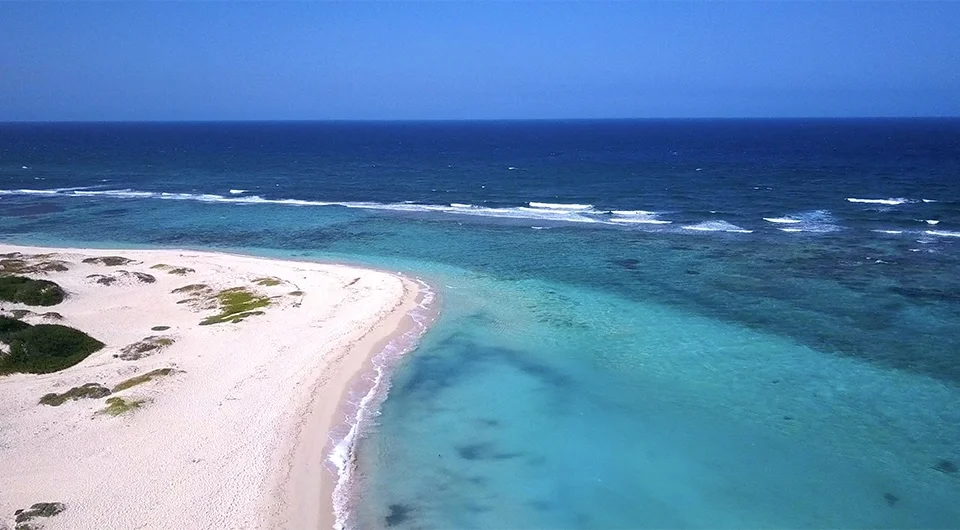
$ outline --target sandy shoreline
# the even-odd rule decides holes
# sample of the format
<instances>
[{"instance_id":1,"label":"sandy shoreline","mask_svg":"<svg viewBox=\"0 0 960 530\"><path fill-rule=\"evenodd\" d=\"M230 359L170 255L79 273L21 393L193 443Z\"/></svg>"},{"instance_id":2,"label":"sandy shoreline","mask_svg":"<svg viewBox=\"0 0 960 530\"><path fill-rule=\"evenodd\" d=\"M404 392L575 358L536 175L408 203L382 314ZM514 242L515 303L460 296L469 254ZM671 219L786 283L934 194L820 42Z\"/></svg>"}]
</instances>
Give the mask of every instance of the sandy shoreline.
<instances>
[{"instance_id":1,"label":"sandy shoreline","mask_svg":"<svg viewBox=\"0 0 960 530\"><path fill-rule=\"evenodd\" d=\"M34 520L49 528L165 528L188 525L199 528L331 528L334 522L331 501L335 478L323 467L332 428L344 422L341 399L383 345L412 327L410 313L424 297L418 283L403 276L355 267L182 250L125 250L57 249L0 245L0 254L53 254L34 259L32 263L63 261L68 270L25 275L55 281L70 294L61 305L39 308L0 302L0 308L34 310L22 319L33 324L59 323L85 331L107 346L73 367L53 374L0 376L0 520L12 528L14 511L39 502L63 502L68 509L55 517ZM105 399L79 399L56 406L38 404L40 396L94 382L110 387L128 378L163 368L173 368L173 373L111 394L144 402L140 408L115 417L101 414ZM270 300L263 313L240 321L201 326L200 321L218 312L216 292L241 286ZM151 335L173 342L136 359L120 353ZM122 256L136 261L114 266L81 261L95 256ZM194 283L209 286L195 294L170 292ZM40 314L53 310L65 318L57 322ZM154 326L170 326L166 331L151 331Z\"/></svg>"}]
</instances>

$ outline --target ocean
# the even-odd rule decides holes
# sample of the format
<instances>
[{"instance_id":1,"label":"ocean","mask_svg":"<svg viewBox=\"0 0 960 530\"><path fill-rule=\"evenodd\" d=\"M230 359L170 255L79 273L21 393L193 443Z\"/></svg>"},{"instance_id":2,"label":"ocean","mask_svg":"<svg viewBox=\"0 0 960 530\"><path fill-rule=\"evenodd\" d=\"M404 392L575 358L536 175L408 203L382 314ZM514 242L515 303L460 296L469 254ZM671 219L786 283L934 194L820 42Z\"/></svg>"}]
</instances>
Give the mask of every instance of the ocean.
<instances>
[{"instance_id":1,"label":"ocean","mask_svg":"<svg viewBox=\"0 0 960 530\"><path fill-rule=\"evenodd\" d=\"M798 120L459 121L455 122L115 123L0 124L0 240L11 243L120 248L165 247L224 250L273 257L340 261L401 271L432 285L441 314L415 350L390 363L387 397L362 427L357 464L340 510L346 528L448 529L455 528L960 528L960 191L960 119Z\"/></svg>"}]
</instances>

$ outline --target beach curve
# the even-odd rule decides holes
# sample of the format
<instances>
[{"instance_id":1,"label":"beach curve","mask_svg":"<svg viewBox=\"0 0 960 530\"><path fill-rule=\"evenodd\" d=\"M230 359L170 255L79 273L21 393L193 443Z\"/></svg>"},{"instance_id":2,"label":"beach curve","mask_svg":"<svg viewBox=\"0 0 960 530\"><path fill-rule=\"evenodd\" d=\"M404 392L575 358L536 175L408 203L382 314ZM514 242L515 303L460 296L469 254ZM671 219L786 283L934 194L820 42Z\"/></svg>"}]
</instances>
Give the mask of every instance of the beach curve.
<instances>
[{"instance_id":1,"label":"beach curve","mask_svg":"<svg viewBox=\"0 0 960 530\"><path fill-rule=\"evenodd\" d=\"M16 487L0 490L0 522L37 502L63 502L67 510L44 521L45 528L165 528L188 522L197 528L330 528L335 523L331 498L337 478L323 467L332 447L332 431L343 423L348 391L361 385L375 355L412 329L411 312L424 302L426 284L402 275L351 266L280 260L185 250L107 250L22 247L3 244L0 254L64 262L69 270L27 275L57 282L69 293L65 302L52 308L63 316L63 324L83 330L107 345L73 367L51 374L16 374L0 377L0 475ZM240 320L200 326L219 311L210 300L180 289L204 284L212 294L243 288L270 301L267 306ZM144 403L141 408L115 417L102 414L103 399L71 399L59 406L41 405L37 400L48 392L62 392L90 381L114 387L113 395ZM133 359L124 353L150 336L169 338L169 344ZM168 375L125 389L119 384L157 371ZM118 267L86 259L114 256L132 260ZM36 310L30 307L3 302L0 310ZM21 318L43 324L39 311ZM108 284L97 281L105 277L116 278Z\"/></svg>"}]
</instances>

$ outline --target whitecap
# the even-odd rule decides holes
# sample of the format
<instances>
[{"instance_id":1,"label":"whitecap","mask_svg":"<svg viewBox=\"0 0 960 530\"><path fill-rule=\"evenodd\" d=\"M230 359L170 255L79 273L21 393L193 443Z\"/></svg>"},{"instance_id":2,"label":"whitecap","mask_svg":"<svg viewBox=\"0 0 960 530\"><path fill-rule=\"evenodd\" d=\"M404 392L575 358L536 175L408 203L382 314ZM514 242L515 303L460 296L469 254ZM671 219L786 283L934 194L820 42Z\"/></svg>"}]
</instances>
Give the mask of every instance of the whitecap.
<instances>
[{"instance_id":1,"label":"whitecap","mask_svg":"<svg viewBox=\"0 0 960 530\"><path fill-rule=\"evenodd\" d=\"M826 210L814 210L773 218L764 218L764 220L771 223L783 225L783 224L790 225L789 229L780 228L781 231L792 232L801 232L822 233L831 232L841 229L835 223L834 219L830 212Z\"/></svg>"},{"instance_id":2,"label":"whitecap","mask_svg":"<svg viewBox=\"0 0 960 530\"><path fill-rule=\"evenodd\" d=\"M641 210L613 210L609 212L612 216L607 220L611 223L626 224L656 224L660 225L673 223L671 221L658 219L656 212Z\"/></svg>"},{"instance_id":3,"label":"whitecap","mask_svg":"<svg viewBox=\"0 0 960 530\"><path fill-rule=\"evenodd\" d=\"M926 223L930 225L935 225L939 224L940 221L938 220L925 220Z\"/></svg>"},{"instance_id":4,"label":"whitecap","mask_svg":"<svg viewBox=\"0 0 960 530\"><path fill-rule=\"evenodd\" d=\"M450 206L456 208L471 208L472 206L471 204L459 203L450 203Z\"/></svg>"},{"instance_id":5,"label":"whitecap","mask_svg":"<svg viewBox=\"0 0 960 530\"><path fill-rule=\"evenodd\" d=\"M855 198L846 198L847 201L853 203L876 204L888 205L892 206L899 205L914 201L904 198L871 199Z\"/></svg>"},{"instance_id":6,"label":"whitecap","mask_svg":"<svg viewBox=\"0 0 960 530\"><path fill-rule=\"evenodd\" d=\"M879 229L875 229L871 231L877 233L889 234L894 235L901 234L904 232L901 230L893 230Z\"/></svg>"},{"instance_id":7,"label":"whitecap","mask_svg":"<svg viewBox=\"0 0 960 530\"><path fill-rule=\"evenodd\" d=\"M532 208L558 210L588 210L593 209L593 205L577 204L559 204L555 203L533 202L532 201L527 204Z\"/></svg>"},{"instance_id":8,"label":"whitecap","mask_svg":"<svg viewBox=\"0 0 960 530\"><path fill-rule=\"evenodd\" d=\"M716 221L709 221L703 222L693 225L682 226L683 229L697 231L706 231L710 232L715 231L731 232L736 233L752 233L752 230L748 230L728 222L720 220Z\"/></svg>"},{"instance_id":9,"label":"whitecap","mask_svg":"<svg viewBox=\"0 0 960 530\"><path fill-rule=\"evenodd\" d=\"M960 232L947 231L943 230L928 230L923 233L930 235L945 237L960 237Z\"/></svg>"},{"instance_id":10,"label":"whitecap","mask_svg":"<svg viewBox=\"0 0 960 530\"><path fill-rule=\"evenodd\" d=\"M249 190L243 189L230 189L228 193L236 195L241 194L246 192Z\"/></svg>"}]
</instances>

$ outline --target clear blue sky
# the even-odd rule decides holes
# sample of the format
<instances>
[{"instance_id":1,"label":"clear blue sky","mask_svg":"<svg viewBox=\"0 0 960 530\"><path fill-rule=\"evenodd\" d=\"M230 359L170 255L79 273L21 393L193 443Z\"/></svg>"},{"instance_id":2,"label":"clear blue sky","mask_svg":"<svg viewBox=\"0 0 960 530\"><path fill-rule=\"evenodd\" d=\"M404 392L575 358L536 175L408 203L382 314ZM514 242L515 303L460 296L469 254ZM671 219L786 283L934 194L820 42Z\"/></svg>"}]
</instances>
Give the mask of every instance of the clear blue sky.
<instances>
[{"instance_id":1,"label":"clear blue sky","mask_svg":"<svg viewBox=\"0 0 960 530\"><path fill-rule=\"evenodd\" d=\"M565 3L357 3L98 3L0 2L0 120L406 119L945 115L960 116L960 1L887 3L838 1L834 2L699 3L591 2Z\"/></svg>"}]
</instances>

